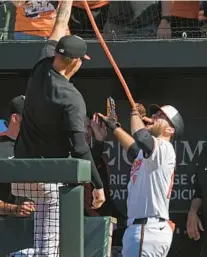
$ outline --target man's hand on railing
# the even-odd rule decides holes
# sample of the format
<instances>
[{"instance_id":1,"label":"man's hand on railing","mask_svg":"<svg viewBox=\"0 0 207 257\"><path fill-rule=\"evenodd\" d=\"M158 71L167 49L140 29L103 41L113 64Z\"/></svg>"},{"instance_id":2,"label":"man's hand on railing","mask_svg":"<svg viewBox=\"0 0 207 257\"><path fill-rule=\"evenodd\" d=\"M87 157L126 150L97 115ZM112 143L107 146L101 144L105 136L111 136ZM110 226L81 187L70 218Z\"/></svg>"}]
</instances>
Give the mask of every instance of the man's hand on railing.
<instances>
[{"instance_id":1,"label":"man's hand on railing","mask_svg":"<svg viewBox=\"0 0 207 257\"><path fill-rule=\"evenodd\" d=\"M15 216L20 217L26 217L30 215L31 213L35 211L35 207L33 202L23 202L23 203L19 205L18 204L14 213Z\"/></svg>"},{"instance_id":2,"label":"man's hand on railing","mask_svg":"<svg viewBox=\"0 0 207 257\"><path fill-rule=\"evenodd\" d=\"M93 192L93 198L92 209L96 209L100 208L105 201L105 197L104 190L102 189L94 189Z\"/></svg>"}]
</instances>

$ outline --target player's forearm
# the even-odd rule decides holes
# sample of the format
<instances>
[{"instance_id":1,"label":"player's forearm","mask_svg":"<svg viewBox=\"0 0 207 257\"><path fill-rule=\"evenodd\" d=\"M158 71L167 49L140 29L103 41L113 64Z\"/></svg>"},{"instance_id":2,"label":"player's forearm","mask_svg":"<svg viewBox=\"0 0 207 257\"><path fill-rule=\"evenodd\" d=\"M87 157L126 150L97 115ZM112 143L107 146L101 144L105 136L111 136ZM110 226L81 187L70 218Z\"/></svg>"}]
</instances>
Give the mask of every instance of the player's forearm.
<instances>
[{"instance_id":1,"label":"player's forearm","mask_svg":"<svg viewBox=\"0 0 207 257\"><path fill-rule=\"evenodd\" d=\"M17 209L17 205L6 203L2 201L0 201L0 214L3 215L10 215L15 213Z\"/></svg>"},{"instance_id":2,"label":"player's forearm","mask_svg":"<svg viewBox=\"0 0 207 257\"><path fill-rule=\"evenodd\" d=\"M81 159L88 160L91 162L91 171L92 181L96 189L100 189L103 188L103 184L101 180L100 176L97 170L92 156L91 151L89 147L86 143L85 140L85 136L83 132L72 132L70 139L71 137L73 147L71 153L72 157Z\"/></svg>"},{"instance_id":3,"label":"player's forearm","mask_svg":"<svg viewBox=\"0 0 207 257\"><path fill-rule=\"evenodd\" d=\"M202 199L198 198L194 198L191 203L190 209L189 212L196 212L197 213L202 203Z\"/></svg>"},{"instance_id":4,"label":"player's forearm","mask_svg":"<svg viewBox=\"0 0 207 257\"><path fill-rule=\"evenodd\" d=\"M113 131L113 132L118 141L120 142L123 148L127 151L129 150L127 149L129 149L131 145L135 143L135 140L126 132L120 127L119 127L117 128Z\"/></svg>"},{"instance_id":5,"label":"player's forearm","mask_svg":"<svg viewBox=\"0 0 207 257\"><path fill-rule=\"evenodd\" d=\"M169 16L167 17L171 16L172 10L173 1L161 1L162 9L161 7L162 11L161 15L164 16Z\"/></svg>"},{"instance_id":6,"label":"player's forearm","mask_svg":"<svg viewBox=\"0 0 207 257\"><path fill-rule=\"evenodd\" d=\"M89 150L85 152L83 156L82 154L82 159L89 160L91 163L91 176L92 182L95 188L97 189L101 189L103 188L103 184L100 176L96 167L90 150Z\"/></svg>"},{"instance_id":7,"label":"player's forearm","mask_svg":"<svg viewBox=\"0 0 207 257\"><path fill-rule=\"evenodd\" d=\"M134 133L140 130L141 129L145 128L145 126L137 111L133 112L132 110L131 119L131 134L134 135Z\"/></svg>"},{"instance_id":8,"label":"player's forearm","mask_svg":"<svg viewBox=\"0 0 207 257\"><path fill-rule=\"evenodd\" d=\"M59 41L60 38L66 35L66 33L68 26L68 22L70 18L72 5L73 1L69 0L65 0L63 1L62 1L59 7L57 15L55 24L53 30L49 39Z\"/></svg>"}]
</instances>

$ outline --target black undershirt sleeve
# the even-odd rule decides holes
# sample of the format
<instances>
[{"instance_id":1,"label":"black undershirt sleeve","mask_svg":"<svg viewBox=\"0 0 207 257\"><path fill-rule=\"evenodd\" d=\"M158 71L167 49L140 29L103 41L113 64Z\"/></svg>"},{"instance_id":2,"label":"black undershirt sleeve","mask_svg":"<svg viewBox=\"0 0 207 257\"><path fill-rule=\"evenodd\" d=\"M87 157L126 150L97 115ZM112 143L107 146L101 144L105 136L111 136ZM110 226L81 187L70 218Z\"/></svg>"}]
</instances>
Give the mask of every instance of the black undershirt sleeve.
<instances>
[{"instance_id":1,"label":"black undershirt sleeve","mask_svg":"<svg viewBox=\"0 0 207 257\"><path fill-rule=\"evenodd\" d=\"M135 158L136 158L138 154L140 149L136 143L135 141L129 148L127 152L127 157L130 162L133 162Z\"/></svg>"},{"instance_id":2,"label":"black undershirt sleeve","mask_svg":"<svg viewBox=\"0 0 207 257\"><path fill-rule=\"evenodd\" d=\"M133 136L134 139L139 148L143 150L143 151L146 155L147 156L151 156L152 153L154 149L154 140L150 133L144 128L135 132Z\"/></svg>"},{"instance_id":3,"label":"black undershirt sleeve","mask_svg":"<svg viewBox=\"0 0 207 257\"><path fill-rule=\"evenodd\" d=\"M91 161L91 170L92 182L97 190L103 188L103 184L101 180L100 176L97 170L92 156L91 151L88 145L85 140L85 136L83 132L71 132L70 139L71 137L72 145L72 149L71 153L72 157L82 159Z\"/></svg>"}]
</instances>

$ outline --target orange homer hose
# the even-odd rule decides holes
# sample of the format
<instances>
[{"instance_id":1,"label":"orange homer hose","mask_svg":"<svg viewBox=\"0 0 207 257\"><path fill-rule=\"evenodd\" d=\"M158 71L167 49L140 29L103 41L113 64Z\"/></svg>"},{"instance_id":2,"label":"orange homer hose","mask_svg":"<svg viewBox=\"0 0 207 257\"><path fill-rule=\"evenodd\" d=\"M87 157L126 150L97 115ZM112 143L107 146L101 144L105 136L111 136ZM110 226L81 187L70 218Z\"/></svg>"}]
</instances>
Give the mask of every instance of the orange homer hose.
<instances>
[{"instance_id":1,"label":"orange homer hose","mask_svg":"<svg viewBox=\"0 0 207 257\"><path fill-rule=\"evenodd\" d=\"M83 0L83 3L88 16L90 20L92 26L99 41L107 56L118 77L124 89L132 108L136 107L136 105L134 101L130 91L126 82L116 63L107 46L97 26L87 2L87 0Z\"/></svg>"}]
</instances>

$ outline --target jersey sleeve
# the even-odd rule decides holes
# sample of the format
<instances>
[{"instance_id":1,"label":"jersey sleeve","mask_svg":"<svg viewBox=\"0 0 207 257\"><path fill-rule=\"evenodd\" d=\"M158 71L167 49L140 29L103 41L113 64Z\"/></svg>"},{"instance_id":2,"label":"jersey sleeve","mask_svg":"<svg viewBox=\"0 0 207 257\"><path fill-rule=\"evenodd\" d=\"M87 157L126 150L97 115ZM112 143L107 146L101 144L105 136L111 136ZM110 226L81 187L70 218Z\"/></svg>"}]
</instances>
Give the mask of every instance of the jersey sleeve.
<instances>
[{"instance_id":1,"label":"jersey sleeve","mask_svg":"<svg viewBox=\"0 0 207 257\"><path fill-rule=\"evenodd\" d=\"M54 57L55 53L55 49L57 44L57 41L53 40L48 40L45 44L41 50L39 55L38 58L37 62L36 62L35 66L40 62L45 59L48 58Z\"/></svg>"},{"instance_id":2,"label":"jersey sleeve","mask_svg":"<svg viewBox=\"0 0 207 257\"><path fill-rule=\"evenodd\" d=\"M148 156L145 154L144 158L147 159L149 165L148 166L149 171L152 171L157 169L165 163L167 163L171 170L174 171L175 167L176 160L175 159L175 153L173 147L170 142L157 138L153 137L154 143L154 148L150 156Z\"/></svg>"},{"instance_id":3,"label":"jersey sleeve","mask_svg":"<svg viewBox=\"0 0 207 257\"><path fill-rule=\"evenodd\" d=\"M68 105L64 107L63 114L63 126L64 130L71 132L85 132L84 124L86 116L86 107L83 98L78 95L71 95L68 100L69 104Z\"/></svg>"}]
</instances>

